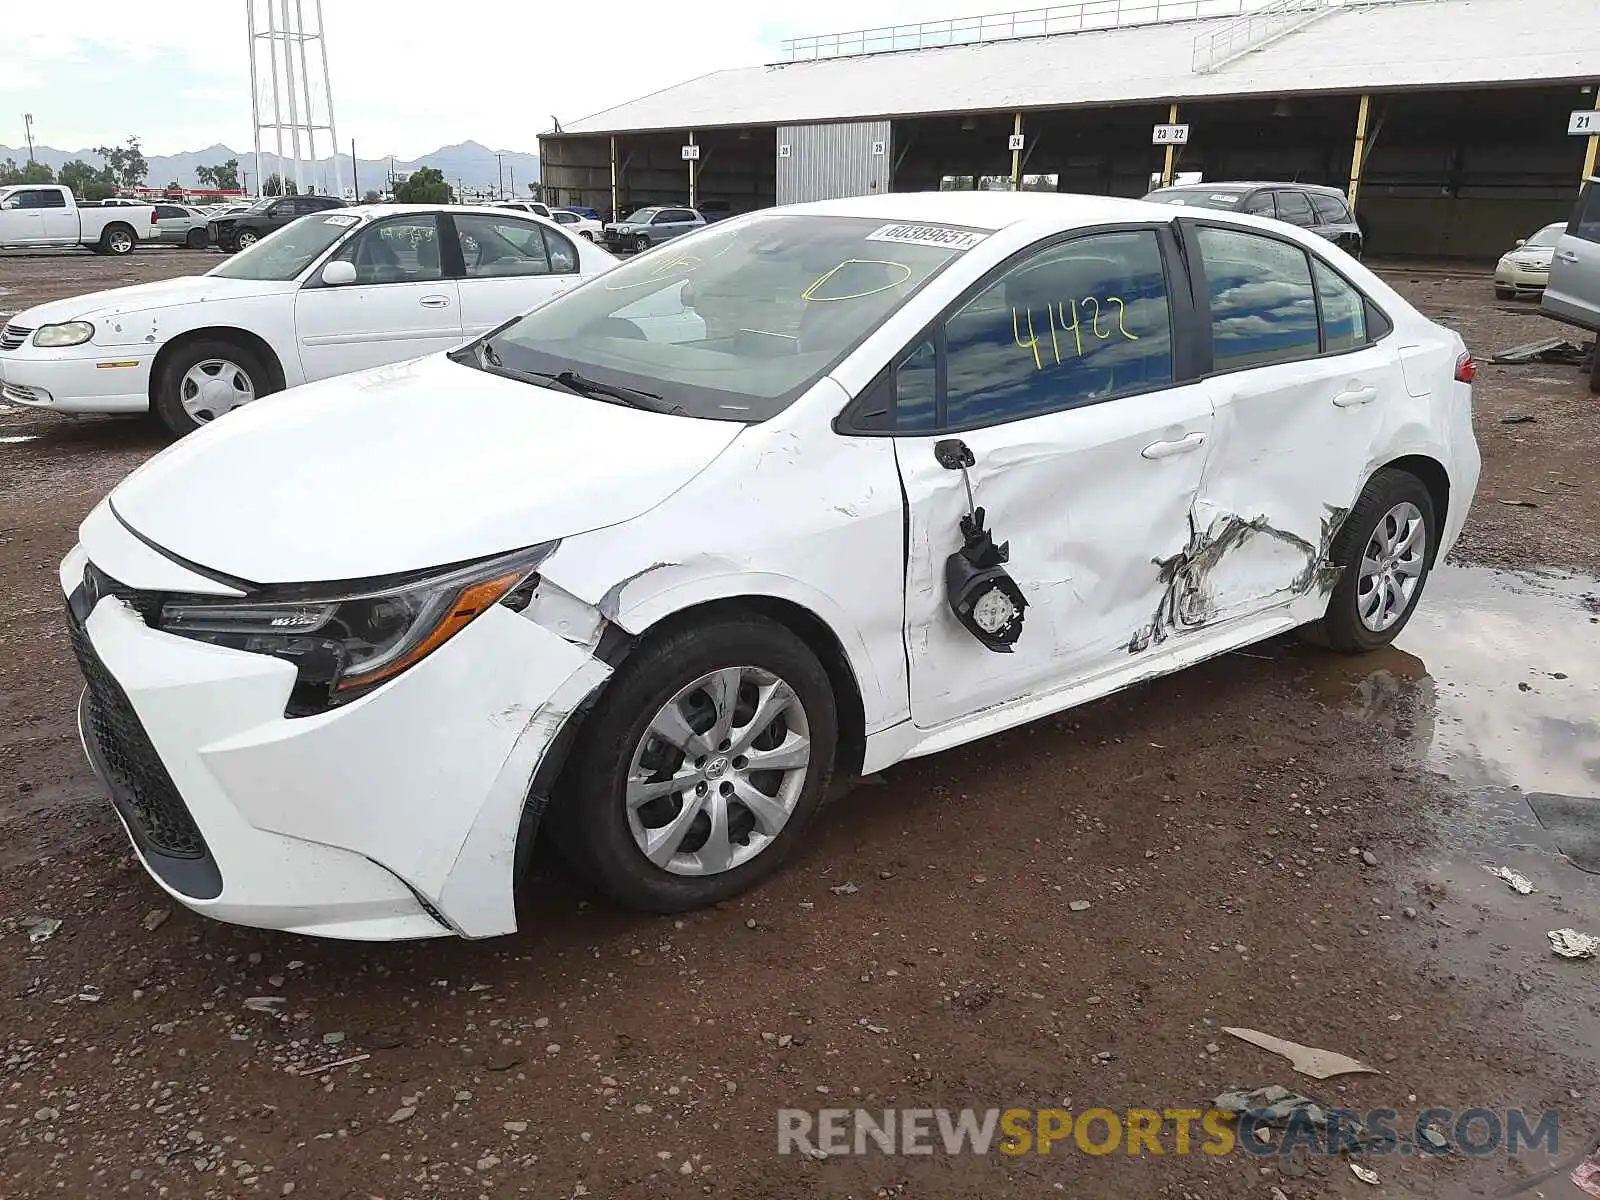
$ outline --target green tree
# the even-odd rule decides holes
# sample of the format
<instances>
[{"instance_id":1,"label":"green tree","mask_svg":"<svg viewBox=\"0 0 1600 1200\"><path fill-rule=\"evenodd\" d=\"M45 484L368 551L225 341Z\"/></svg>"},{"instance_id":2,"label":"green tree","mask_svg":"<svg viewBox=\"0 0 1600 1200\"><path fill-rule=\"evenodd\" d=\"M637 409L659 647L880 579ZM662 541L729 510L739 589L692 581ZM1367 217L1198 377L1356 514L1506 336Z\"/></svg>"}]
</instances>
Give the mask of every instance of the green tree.
<instances>
[{"instance_id":1,"label":"green tree","mask_svg":"<svg viewBox=\"0 0 1600 1200\"><path fill-rule=\"evenodd\" d=\"M262 187L262 194L270 196L293 195L297 194L297 189L294 181L285 181L277 172L267 176Z\"/></svg>"},{"instance_id":2,"label":"green tree","mask_svg":"<svg viewBox=\"0 0 1600 1200\"><path fill-rule=\"evenodd\" d=\"M94 148L94 152L104 159L114 185L121 188L135 188L143 185L148 174L148 162L143 154L138 136L130 136L126 145L117 147L101 146Z\"/></svg>"},{"instance_id":3,"label":"green tree","mask_svg":"<svg viewBox=\"0 0 1600 1200\"><path fill-rule=\"evenodd\" d=\"M108 167L97 169L82 160L74 159L64 164L58 175L58 182L63 186L70 188L80 200L103 200L114 193L115 187Z\"/></svg>"},{"instance_id":4,"label":"green tree","mask_svg":"<svg viewBox=\"0 0 1600 1200\"><path fill-rule=\"evenodd\" d=\"M363 196L364 203L370 204L379 202L381 198L379 192L372 189L368 189Z\"/></svg>"},{"instance_id":5,"label":"green tree","mask_svg":"<svg viewBox=\"0 0 1600 1200\"><path fill-rule=\"evenodd\" d=\"M48 184L56 182L55 174L49 165L33 161L20 165L8 157L0 166L0 185L27 184Z\"/></svg>"},{"instance_id":6,"label":"green tree","mask_svg":"<svg viewBox=\"0 0 1600 1200\"><path fill-rule=\"evenodd\" d=\"M422 167L394 187L394 200L399 203L422 204L444 204L453 202L452 191L439 170L431 167Z\"/></svg>"},{"instance_id":7,"label":"green tree","mask_svg":"<svg viewBox=\"0 0 1600 1200\"><path fill-rule=\"evenodd\" d=\"M237 158L230 158L221 164L197 167L195 173L200 183L221 190L236 190L240 188L239 165Z\"/></svg>"}]
</instances>

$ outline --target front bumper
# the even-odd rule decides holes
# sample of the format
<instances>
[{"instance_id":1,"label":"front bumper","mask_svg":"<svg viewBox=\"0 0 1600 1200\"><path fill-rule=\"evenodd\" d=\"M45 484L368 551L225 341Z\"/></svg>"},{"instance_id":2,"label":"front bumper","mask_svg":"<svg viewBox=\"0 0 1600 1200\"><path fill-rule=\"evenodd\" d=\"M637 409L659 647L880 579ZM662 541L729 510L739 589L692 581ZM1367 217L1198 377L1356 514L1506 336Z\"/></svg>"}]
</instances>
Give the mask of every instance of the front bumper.
<instances>
[{"instance_id":1,"label":"front bumper","mask_svg":"<svg viewBox=\"0 0 1600 1200\"><path fill-rule=\"evenodd\" d=\"M15 351L0 353L0 399L16 405L65 413L140 413L149 409L149 382L155 347L105 348L91 345L51 351L26 345Z\"/></svg>"},{"instance_id":2,"label":"front bumper","mask_svg":"<svg viewBox=\"0 0 1600 1200\"><path fill-rule=\"evenodd\" d=\"M178 901L202 914L243 925L351 939L388 940L457 934L477 938L515 931L514 869L519 827L533 774L570 715L610 672L590 653L507 608L489 611L433 654L385 686L329 713L292 719L282 715L295 672L288 662L169 635L146 623L160 595L134 592L141 581L91 600L82 583L90 556L127 572L146 552L98 545L125 535L98 510L84 525L85 540L61 565L75 649L88 684L81 710L85 748L151 877ZM172 591L174 563L151 574Z\"/></svg>"},{"instance_id":3,"label":"front bumper","mask_svg":"<svg viewBox=\"0 0 1600 1200\"><path fill-rule=\"evenodd\" d=\"M1547 286L1550 272L1550 267L1536 267L1501 261L1497 266L1494 278L1495 284L1500 287L1521 290L1542 290Z\"/></svg>"}]
</instances>

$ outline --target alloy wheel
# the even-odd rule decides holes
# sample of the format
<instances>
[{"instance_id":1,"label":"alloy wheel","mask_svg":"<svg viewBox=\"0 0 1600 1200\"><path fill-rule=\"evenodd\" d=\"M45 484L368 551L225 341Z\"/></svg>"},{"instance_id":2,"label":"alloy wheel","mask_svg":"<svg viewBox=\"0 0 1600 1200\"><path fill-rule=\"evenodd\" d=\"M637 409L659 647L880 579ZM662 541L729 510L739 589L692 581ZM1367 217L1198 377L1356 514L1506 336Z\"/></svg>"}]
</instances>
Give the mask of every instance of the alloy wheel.
<instances>
[{"instance_id":1,"label":"alloy wheel","mask_svg":"<svg viewBox=\"0 0 1600 1200\"><path fill-rule=\"evenodd\" d=\"M1409 501L1403 501L1392 508L1380 519L1371 536L1362 557L1356 595L1357 612L1364 626L1372 632L1383 633L1403 617L1415 597L1426 562L1427 547L1427 524L1419 508Z\"/></svg>"},{"instance_id":2,"label":"alloy wheel","mask_svg":"<svg viewBox=\"0 0 1600 1200\"><path fill-rule=\"evenodd\" d=\"M209 358L196 363L185 372L179 383L179 398L185 412L198 424L207 423L256 398L256 392L250 375L237 364L221 358Z\"/></svg>"},{"instance_id":3,"label":"alloy wheel","mask_svg":"<svg viewBox=\"0 0 1600 1200\"><path fill-rule=\"evenodd\" d=\"M806 784L811 762L810 726L803 706L791 685L771 672L743 665L711 671L683 687L656 713L631 754L624 799L628 826L638 849L655 866L677 875L700 876L720 874L745 864L772 845L792 816Z\"/></svg>"}]
</instances>

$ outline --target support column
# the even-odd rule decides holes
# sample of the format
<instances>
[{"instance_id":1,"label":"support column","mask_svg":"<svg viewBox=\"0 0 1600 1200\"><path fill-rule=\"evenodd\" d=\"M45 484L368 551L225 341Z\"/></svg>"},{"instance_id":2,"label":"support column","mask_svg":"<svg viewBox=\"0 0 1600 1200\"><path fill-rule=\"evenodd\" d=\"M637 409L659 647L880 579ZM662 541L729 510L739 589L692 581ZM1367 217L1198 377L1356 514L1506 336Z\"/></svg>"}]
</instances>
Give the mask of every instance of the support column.
<instances>
[{"instance_id":1,"label":"support column","mask_svg":"<svg viewBox=\"0 0 1600 1200\"><path fill-rule=\"evenodd\" d=\"M1012 150L1012 191L1020 191L1022 187L1022 152L1021 148ZM1014 122L1013 135L1020 137L1023 132L1023 114L1019 111L1014 114Z\"/></svg>"},{"instance_id":2,"label":"support column","mask_svg":"<svg viewBox=\"0 0 1600 1200\"><path fill-rule=\"evenodd\" d=\"M1597 160L1600 160L1600 134L1590 136L1587 140L1587 145L1582 182L1595 175L1597 167ZM1595 84L1595 109L1600 112L1600 81Z\"/></svg>"},{"instance_id":3,"label":"support column","mask_svg":"<svg viewBox=\"0 0 1600 1200\"><path fill-rule=\"evenodd\" d=\"M1350 179L1347 195L1348 204L1352 212L1356 211L1361 181L1364 173L1370 101L1370 95L1364 94L1360 97Z\"/></svg>"},{"instance_id":4,"label":"support column","mask_svg":"<svg viewBox=\"0 0 1600 1200\"><path fill-rule=\"evenodd\" d=\"M617 147L616 138L613 134L609 139L610 147L610 162L611 220L615 222L623 219L619 209L618 174Z\"/></svg>"},{"instance_id":5,"label":"support column","mask_svg":"<svg viewBox=\"0 0 1600 1200\"><path fill-rule=\"evenodd\" d=\"M697 171L698 163L696 159L690 159L688 165L688 206L692 209L697 208ZM688 144L692 146L696 144L694 132L689 130L688 139Z\"/></svg>"},{"instance_id":6,"label":"support column","mask_svg":"<svg viewBox=\"0 0 1600 1200\"><path fill-rule=\"evenodd\" d=\"M1161 182L1161 187L1170 187L1173 182L1177 147L1169 142L1165 149L1164 164ZM1179 105L1174 101L1169 107L1169 125L1175 125L1179 123Z\"/></svg>"}]
</instances>

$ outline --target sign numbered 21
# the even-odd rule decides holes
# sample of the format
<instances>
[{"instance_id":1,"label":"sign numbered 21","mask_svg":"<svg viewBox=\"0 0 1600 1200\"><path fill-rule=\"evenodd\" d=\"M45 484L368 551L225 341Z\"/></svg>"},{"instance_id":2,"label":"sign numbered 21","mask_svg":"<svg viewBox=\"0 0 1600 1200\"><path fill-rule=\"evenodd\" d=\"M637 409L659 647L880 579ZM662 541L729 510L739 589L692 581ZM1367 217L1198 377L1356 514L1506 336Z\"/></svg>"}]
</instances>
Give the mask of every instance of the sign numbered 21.
<instances>
[{"instance_id":1,"label":"sign numbered 21","mask_svg":"<svg viewBox=\"0 0 1600 1200\"><path fill-rule=\"evenodd\" d=\"M1568 130L1569 135L1582 136L1600 136L1600 110L1591 109L1574 111L1570 114Z\"/></svg>"},{"instance_id":2,"label":"sign numbered 21","mask_svg":"<svg viewBox=\"0 0 1600 1200\"><path fill-rule=\"evenodd\" d=\"M1189 139L1190 126L1186 124L1158 124L1153 127L1152 145L1186 145Z\"/></svg>"}]
</instances>

